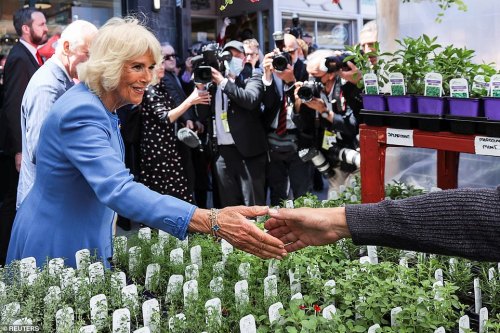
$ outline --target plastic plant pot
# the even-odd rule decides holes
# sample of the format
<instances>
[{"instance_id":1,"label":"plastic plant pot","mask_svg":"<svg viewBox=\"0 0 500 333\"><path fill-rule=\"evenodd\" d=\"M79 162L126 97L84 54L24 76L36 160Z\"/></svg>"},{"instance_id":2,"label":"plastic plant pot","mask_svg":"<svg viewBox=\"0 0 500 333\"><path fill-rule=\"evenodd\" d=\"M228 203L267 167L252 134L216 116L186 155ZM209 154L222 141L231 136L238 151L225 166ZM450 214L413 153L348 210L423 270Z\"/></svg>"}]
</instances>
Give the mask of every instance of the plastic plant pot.
<instances>
[{"instance_id":1,"label":"plastic plant pot","mask_svg":"<svg viewBox=\"0 0 500 333\"><path fill-rule=\"evenodd\" d=\"M441 97L422 96L418 96L417 99L418 113L420 114L441 116L445 113L446 99Z\"/></svg>"},{"instance_id":2,"label":"plastic plant pot","mask_svg":"<svg viewBox=\"0 0 500 333\"><path fill-rule=\"evenodd\" d=\"M416 100L414 96L408 95L403 95L399 96L387 96L387 100L388 108L390 112L398 114L405 113L414 113L416 109Z\"/></svg>"},{"instance_id":3,"label":"plastic plant pot","mask_svg":"<svg viewBox=\"0 0 500 333\"><path fill-rule=\"evenodd\" d=\"M483 97L484 107L485 117L489 120L493 120L497 121L500 120L500 98L490 97Z\"/></svg>"},{"instance_id":4,"label":"plastic plant pot","mask_svg":"<svg viewBox=\"0 0 500 333\"><path fill-rule=\"evenodd\" d=\"M450 115L464 117L480 117L480 99L474 98L460 98L450 97L449 100L450 111Z\"/></svg>"},{"instance_id":5,"label":"plastic plant pot","mask_svg":"<svg viewBox=\"0 0 500 333\"><path fill-rule=\"evenodd\" d=\"M372 95L362 94L363 103L363 107L365 110L380 111L387 111L387 109L386 100L384 95Z\"/></svg>"}]
</instances>

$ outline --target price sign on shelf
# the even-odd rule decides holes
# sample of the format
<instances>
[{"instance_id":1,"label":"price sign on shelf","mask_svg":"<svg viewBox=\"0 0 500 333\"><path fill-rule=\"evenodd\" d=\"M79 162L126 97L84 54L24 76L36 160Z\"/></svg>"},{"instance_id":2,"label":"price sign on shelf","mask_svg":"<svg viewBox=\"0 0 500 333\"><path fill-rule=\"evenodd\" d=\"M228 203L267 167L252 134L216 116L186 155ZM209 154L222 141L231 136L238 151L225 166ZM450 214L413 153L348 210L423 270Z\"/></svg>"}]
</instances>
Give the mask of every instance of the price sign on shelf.
<instances>
[{"instance_id":1,"label":"price sign on shelf","mask_svg":"<svg viewBox=\"0 0 500 333\"><path fill-rule=\"evenodd\" d=\"M477 136L476 135L474 145L475 143L475 153L479 155L500 156L500 138L493 137L489 137Z\"/></svg>"},{"instance_id":2,"label":"price sign on shelf","mask_svg":"<svg viewBox=\"0 0 500 333\"><path fill-rule=\"evenodd\" d=\"M387 144L403 146L410 146L410 147L414 146L413 139L413 130L396 129L392 128L387 128L386 133L387 140L386 138L386 140Z\"/></svg>"}]
</instances>

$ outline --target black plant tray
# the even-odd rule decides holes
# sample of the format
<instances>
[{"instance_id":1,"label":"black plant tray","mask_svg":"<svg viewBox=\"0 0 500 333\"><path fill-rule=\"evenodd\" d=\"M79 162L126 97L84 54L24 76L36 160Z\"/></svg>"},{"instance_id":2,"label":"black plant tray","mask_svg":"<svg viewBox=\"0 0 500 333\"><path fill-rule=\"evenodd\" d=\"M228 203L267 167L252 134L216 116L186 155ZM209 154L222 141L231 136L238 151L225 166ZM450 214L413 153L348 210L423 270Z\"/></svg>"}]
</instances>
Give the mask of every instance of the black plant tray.
<instances>
[{"instance_id":1,"label":"black plant tray","mask_svg":"<svg viewBox=\"0 0 500 333\"><path fill-rule=\"evenodd\" d=\"M440 115L415 114L418 124L418 128L421 130L434 132L445 131L449 131L449 126L444 117Z\"/></svg>"},{"instance_id":2,"label":"black plant tray","mask_svg":"<svg viewBox=\"0 0 500 333\"><path fill-rule=\"evenodd\" d=\"M447 115L446 114L445 118L448 123L450 127L450 132L458 134L486 134L486 118L482 117L468 117Z\"/></svg>"},{"instance_id":3,"label":"black plant tray","mask_svg":"<svg viewBox=\"0 0 500 333\"><path fill-rule=\"evenodd\" d=\"M497 121L493 120L489 120L485 122L486 133L487 136L496 137L500 137L500 120Z\"/></svg>"},{"instance_id":4,"label":"black plant tray","mask_svg":"<svg viewBox=\"0 0 500 333\"><path fill-rule=\"evenodd\" d=\"M363 109L360 112L361 119L360 120L361 123L364 123L370 126L385 126L389 125L389 119L390 115L392 115L390 112L386 111L375 111Z\"/></svg>"}]
</instances>

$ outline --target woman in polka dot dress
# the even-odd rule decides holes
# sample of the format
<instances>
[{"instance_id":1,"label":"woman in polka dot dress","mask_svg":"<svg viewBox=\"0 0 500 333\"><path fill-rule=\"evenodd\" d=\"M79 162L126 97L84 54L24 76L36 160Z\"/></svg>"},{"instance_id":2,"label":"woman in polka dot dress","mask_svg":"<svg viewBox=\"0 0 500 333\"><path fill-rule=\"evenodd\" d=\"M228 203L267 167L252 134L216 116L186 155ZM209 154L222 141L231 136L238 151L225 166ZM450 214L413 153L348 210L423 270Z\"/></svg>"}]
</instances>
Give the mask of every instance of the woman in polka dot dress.
<instances>
[{"instance_id":1,"label":"woman in polka dot dress","mask_svg":"<svg viewBox=\"0 0 500 333\"><path fill-rule=\"evenodd\" d=\"M210 96L208 92L195 89L192 94L175 109L174 103L167 91L162 79L164 75L164 69L163 64L157 68L157 74L159 81L156 85L148 87L142 101L141 122L141 139L140 150L141 166L140 181L151 189L160 193L170 195L186 201L193 202L192 193L188 193L187 181L177 146L177 141L174 122L194 104L210 104Z\"/></svg>"}]
</instances>

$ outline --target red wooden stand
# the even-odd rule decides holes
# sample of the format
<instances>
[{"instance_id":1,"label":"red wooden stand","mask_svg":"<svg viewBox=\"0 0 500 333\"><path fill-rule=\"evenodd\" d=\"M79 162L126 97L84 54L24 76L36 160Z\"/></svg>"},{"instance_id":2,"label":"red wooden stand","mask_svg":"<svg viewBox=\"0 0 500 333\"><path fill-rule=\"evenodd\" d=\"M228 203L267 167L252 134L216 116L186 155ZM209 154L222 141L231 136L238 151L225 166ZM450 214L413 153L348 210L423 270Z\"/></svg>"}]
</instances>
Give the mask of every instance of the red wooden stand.
<instances>
[{"instance_id":1,"label":"red wooden stand","mask_svg":"<svg viewBox=\"0 0 500 333\"><path fill-rule=\"evenodd\" d=\"M444 189L457 188L457 183L459 155L461 152L475 154L474 141L476 135L465 135L455 134L448 132L429 132L416 129L413 129L413 137L414 147L436 149L437 151L437 187ZM386 131L387 127L369 126L365 124L360 125L361 182L362 202L367 203L373 203L383 200L385 196L384 187L384 181L386 148L393 146L386 143Z\"/></svg>"}]
</instances>

